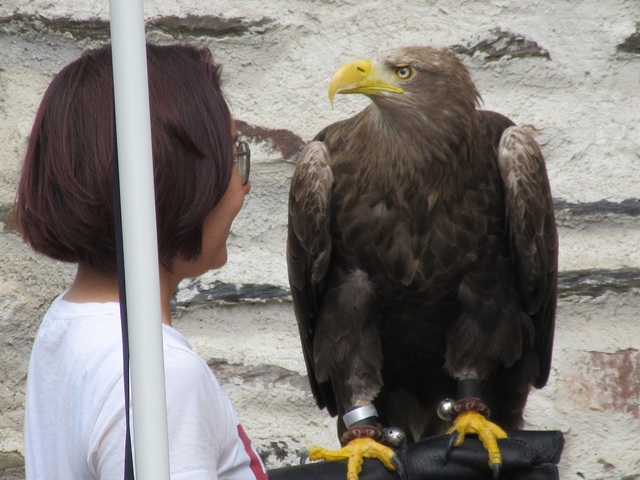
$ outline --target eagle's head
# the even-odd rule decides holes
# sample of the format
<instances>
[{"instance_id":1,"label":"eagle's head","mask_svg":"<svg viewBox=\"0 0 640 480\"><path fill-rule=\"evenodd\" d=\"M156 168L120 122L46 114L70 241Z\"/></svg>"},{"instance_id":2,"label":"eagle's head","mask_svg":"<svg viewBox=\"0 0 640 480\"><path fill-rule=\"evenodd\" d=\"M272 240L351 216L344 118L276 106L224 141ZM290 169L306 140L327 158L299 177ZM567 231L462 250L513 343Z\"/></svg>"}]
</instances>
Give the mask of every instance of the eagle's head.
<instances>
[{"instance_id":1,"label":"eagle's head","mask_svg":"<svg viewBox=\"0 0 640 480\"><path fill-rule=\"evenodd\" d=\"M461 114L460 110L475 110L480 97L467 69L454 53L448 50L425 46L414 46L398 48L381 53L370 59L353 61L342 66L336 71L331 80L329 90L329 98L332 104L335 95L356 93L365 94L381 109L408 113L406 108L415 109L429 116L451 113Z\"/></svg>"}]
</instances>

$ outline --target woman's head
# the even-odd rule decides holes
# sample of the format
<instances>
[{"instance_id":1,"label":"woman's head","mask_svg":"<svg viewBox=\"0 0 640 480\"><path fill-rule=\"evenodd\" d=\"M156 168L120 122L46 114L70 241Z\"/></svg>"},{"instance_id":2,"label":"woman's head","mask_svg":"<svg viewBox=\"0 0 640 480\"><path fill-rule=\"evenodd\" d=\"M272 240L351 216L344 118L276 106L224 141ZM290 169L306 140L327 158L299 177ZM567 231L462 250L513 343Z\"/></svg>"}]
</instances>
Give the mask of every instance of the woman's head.
<instances>
[{"instance_id":1,"label":"woman's head","mask_svg":"<svg viewBox=\"0 0 640 480\"><path fill-rule=\"evenodd\" d=\"M108 46L87 53L66 67L53 79L40 104L29 140L17 196L16 214L19 227L26 241L37 251L62 261L85 263L106 270L115 270L115 249L112 160L113 156L113 89L111 51ZM160 263L169 268L175 258L194 259L200 255L202 244L202 226L205 218L224 194L230 179L233 165L233 143L231 129L231 116L220 87L220 67L214 64L209 51L186 46L149 46L147 50L151 122Z\"/></svg>"}]
</instances>

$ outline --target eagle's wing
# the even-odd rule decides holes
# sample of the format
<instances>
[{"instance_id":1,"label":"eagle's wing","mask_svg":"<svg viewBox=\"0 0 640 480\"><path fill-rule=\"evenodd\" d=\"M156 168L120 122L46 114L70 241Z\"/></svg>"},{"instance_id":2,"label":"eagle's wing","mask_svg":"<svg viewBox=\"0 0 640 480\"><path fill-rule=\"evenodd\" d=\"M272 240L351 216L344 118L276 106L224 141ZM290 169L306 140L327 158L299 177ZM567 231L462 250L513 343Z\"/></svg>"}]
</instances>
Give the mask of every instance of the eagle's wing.
<instances>
[{"instance_id":1,"label":"eagle's wing","mask_svg":"<svg viewBox=\"0 0 640 480\"><path fill-rule=\"evenodd\" d=\"M335 397L329 383L318 384L315 375L313 348L313 338L319 311L319 301L324 287L331 258L332 246L330 232L330 209L333 181L333 175L329 165L330 154L326 146L320 141L312 141L302 150L293 176L289 194L287 257L288 272L295 312L299 327L302 346L311 388L319 408L326 408L332 415L336 414Z\"/></svg>"},{"instance_id":2,"label":"eagle's wing","mask_svg":"<svg viewBox=\"0 0 640 480\"><path fill-rule=\"evenodd\" d=\"M537 388L544 386L549 375L553 342L556 306L558 265L557 264L558 240L550 188L544 160L538 144L528 132L520 127L509 127L503 132L498 149L498 166L502 176L513 259L516 266L518 286L527 312L533 319L535 331L534 347L539 359L539 373L533 380L533 385Z\"/></svg>"}]
</instances>

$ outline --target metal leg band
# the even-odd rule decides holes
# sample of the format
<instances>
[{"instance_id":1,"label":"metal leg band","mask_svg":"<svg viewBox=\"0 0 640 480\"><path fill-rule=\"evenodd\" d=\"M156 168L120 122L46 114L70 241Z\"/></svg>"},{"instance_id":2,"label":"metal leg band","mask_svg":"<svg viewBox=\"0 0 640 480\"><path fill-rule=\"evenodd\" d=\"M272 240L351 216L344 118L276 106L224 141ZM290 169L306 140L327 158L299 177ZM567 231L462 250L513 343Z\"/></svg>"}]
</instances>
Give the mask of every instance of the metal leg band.
<instances>
[{"instance_id":1,"label":"metal leg band","mask_svg":"<svg viewBox=\"0 0 640 480\"><path fill-rule=\"evenodd\" d=\"M356 423L369 418L373 418L377 417L377 411L373 404L369 404L364 406L356 408L348 412L342 417L347 429Z\"/></svg>"}]
</instances>

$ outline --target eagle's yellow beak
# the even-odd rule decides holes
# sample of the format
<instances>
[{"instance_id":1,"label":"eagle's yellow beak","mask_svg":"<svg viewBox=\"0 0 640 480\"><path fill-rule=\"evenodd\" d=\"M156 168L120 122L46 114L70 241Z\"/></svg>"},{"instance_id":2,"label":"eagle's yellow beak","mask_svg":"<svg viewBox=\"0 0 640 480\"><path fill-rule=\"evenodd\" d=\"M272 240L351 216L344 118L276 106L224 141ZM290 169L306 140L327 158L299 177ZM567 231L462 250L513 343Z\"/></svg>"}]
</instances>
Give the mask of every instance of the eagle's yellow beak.
<instances>
[{"instance_id":1,"label":"eagle's yellow beak","mask_svg":"<svg viewBox=\"0 0 640 480\"><path fill-rule=\"evenodd\" d=\"M331 80L329 88L329 99L332 105L335 94L339 93L344 94L359 93L367 95L380 95L384 92L401 93L405 91L396 84L392 71L369 60L359 60L342 65L335 73Z\"/></svg>"}]
</instances>

